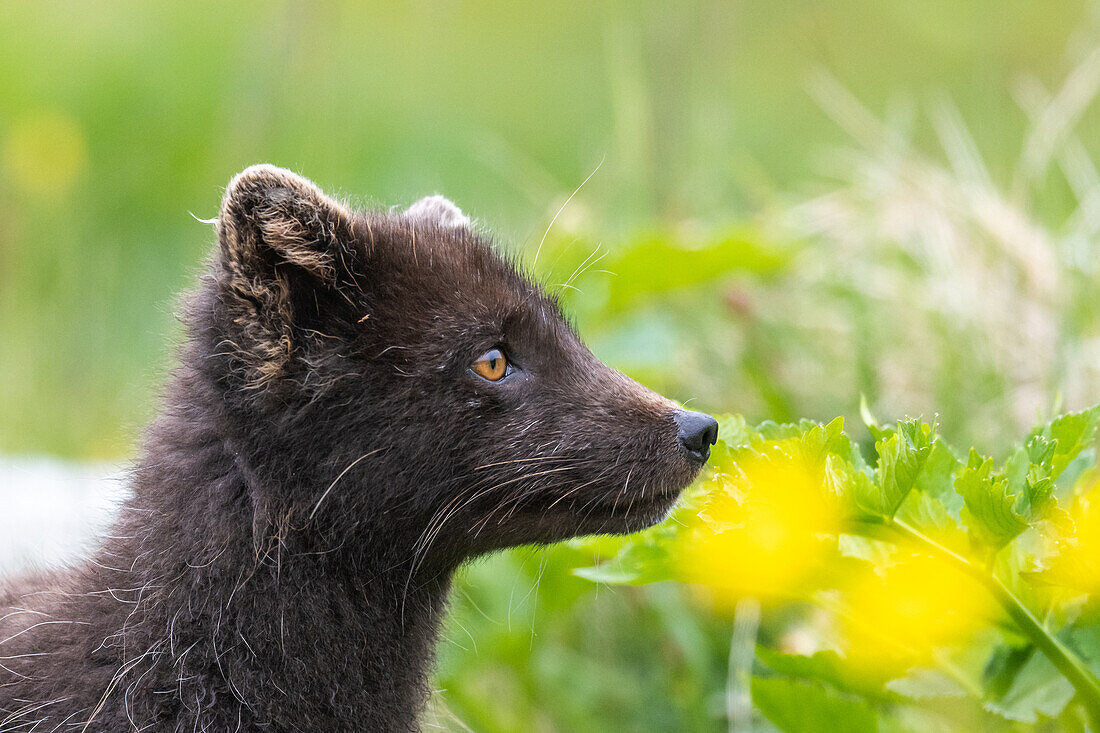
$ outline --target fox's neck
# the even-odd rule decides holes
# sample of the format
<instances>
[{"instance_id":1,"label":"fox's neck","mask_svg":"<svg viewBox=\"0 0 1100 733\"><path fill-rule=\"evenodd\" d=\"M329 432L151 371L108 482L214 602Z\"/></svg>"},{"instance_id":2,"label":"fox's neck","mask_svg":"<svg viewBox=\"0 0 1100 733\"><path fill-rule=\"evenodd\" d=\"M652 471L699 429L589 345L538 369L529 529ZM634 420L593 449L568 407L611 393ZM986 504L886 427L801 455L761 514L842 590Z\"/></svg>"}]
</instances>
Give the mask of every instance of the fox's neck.
<instances>
[{"instance_id":1,"label":"fox's neck","mask_svg":"<svg viewBox=\"0 0 1100 733\"><path fill-rule=\"evenodd\" d=\"M150 675L129 694L149 693L150 716L164 708L164 690L170 690L183 717L218 727L232 717L277 730L411 730L427 698L433 647L444 609L451 572L410 573L412 542L403 543L384 527L359 534L368 547L333 547L318 551L281 534L286 525L257 523L255 474L213 420L194 423L195 410L186 415L166 413L157 420L135 477L135 495L122 511L114 536L99 556L95 580L125 591L98 598L97 603L112 607L119 627L105 647L117 650L123 667L141 650L151 650L127 675ZM120 683L114 693L121 699L128 685ZM140 708L142 701L131 699L126 704Z\"/></svg>"}]
</instances>

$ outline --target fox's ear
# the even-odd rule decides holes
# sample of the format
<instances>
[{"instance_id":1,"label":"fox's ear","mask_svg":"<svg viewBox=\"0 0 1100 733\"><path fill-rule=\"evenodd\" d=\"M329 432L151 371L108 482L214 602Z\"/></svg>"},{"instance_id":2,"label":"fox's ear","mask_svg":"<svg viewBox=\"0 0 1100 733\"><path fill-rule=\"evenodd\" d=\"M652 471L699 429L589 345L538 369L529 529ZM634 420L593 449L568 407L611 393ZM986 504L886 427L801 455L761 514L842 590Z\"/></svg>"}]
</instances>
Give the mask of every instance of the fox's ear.
<instances>
[{"instance_id":1,"label":"fox's ear","mask_svg":"<svg viewBox=\"0 0 1100 733\"><path fill-rule=\"evenodd\" d=\"M431 223L443 228L467 228L471 226L471 222L455 204L441 195L433 195L421 199L404 212L404 216L424 222Z\"/></svg>"},{"instance_id":2,"label":"fox's ear","mask_svg":"<svg viewBox=\"0 0 1100 733\"><path fill-rule=\"evenodd\" d=\"M223 198L217 226L223 262L234 273L249 276L261 275L282 264L291 264L330 284L335 284L342 275L337 268L347 266L348 244L351 237L351 215L347 209L326 195L312 182L288 170L269 165L255 165L238 174L230 183Z\"/></svg>"},{"instance_id":3,"label":"fox's ear","mask_svg":"<svg viewBox=\"0 0 1100 733\"><path fill-rule=\"evenodd\" d=\"M305 178L283 169L261 164L247 169L232 179L225 193L217 223L222 274L216 281L232 324L241 330L230 341L237 347L228 355L239 368L248 389L281 382L283 376L298 373L309 360L302 358L311 348L320 347L323 334L336 333L340 323L354 323L359 319L357 262L352 213Z\"/></svg>"}]
</instances>

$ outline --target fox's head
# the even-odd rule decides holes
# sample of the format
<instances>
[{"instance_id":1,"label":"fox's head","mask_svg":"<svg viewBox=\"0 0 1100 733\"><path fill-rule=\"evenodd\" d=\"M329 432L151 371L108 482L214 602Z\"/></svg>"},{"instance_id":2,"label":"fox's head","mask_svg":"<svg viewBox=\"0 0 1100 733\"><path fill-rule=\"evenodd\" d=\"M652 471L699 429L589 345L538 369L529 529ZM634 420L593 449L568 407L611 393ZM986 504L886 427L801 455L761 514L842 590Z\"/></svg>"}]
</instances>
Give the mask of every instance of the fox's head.
<instances>
[{"instance_id":1,"label":"fox's head","mask_svg":"<svg viewBox=\"0 0 1100 733\"><path fill-rule=\"evenodd\" d=\"M408 544L420 556L458 560L500 547L555 541L583 534L632 532L661 521L706 461L718 427L712 417L683 409L600 362L584 345L555 302L512 262L498 254L455 205L440 197L426 198L402 213L353 211L294 173L270 166L255 166L234 177L226 192L217 223L219 250L189 319L224 406L226 432L252 480L258 537L278 534L316 548L357 547L367 540Z\"/></svg>"}]
</instances>

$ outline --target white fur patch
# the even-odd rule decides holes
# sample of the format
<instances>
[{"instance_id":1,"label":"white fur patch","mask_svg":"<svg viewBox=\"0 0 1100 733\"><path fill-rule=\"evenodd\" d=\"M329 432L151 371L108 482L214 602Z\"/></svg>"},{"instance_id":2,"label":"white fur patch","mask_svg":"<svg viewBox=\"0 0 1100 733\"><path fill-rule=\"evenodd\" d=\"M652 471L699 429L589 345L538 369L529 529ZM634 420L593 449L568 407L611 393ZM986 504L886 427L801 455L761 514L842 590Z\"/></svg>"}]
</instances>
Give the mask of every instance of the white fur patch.
<instances>
[{"instance_id":1,"label":"white fur patch","mask_svg":"<svg viewBox=\"0 0 1100 733\"><path fill-rule=\"evenodd\" d=\"M450 228L468 228L472 223L455 204L441 195L433 195L421 199L415 203L404 212L405 217L433 222L443 227Z\"/></svg>"}]
</instances>

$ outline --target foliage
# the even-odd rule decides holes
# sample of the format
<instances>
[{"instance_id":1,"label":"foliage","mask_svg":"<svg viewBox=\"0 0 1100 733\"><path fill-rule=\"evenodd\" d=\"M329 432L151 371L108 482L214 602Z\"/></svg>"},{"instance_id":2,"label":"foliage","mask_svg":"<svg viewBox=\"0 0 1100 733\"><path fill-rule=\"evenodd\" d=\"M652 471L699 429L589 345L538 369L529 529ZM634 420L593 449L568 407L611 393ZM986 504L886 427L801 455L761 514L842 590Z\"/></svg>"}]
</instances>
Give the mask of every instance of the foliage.
<instances>
[{"instance_id":1,"label":"foliage","mask_svg":"<svg viewBox=\"0 0 1100 733\"><path fill-rule=\"evenodd\" d=\"M740 417L725 418L710 472L663 525L622 541L602 563L576 571L589 580L616 585L678 580L696 585L697 596L713 608L739 609L744 598L757 598L776 614L798 607L811 641L793 654L791 639L758 649L750 689L757 709L782 731L831 730L838 719L853 730L954 729L1013 730L1021 722L1048 720L1067 729L1100 725L1100 586L1096 582L1100 486L1095 447L1100 407L1062 416L1035 430L1001 462L972 450L963 458L938 436L937 424L909 418L881 427L863 406L872 461L843 433L843 421L749 427ZM607 554L606 540L595 550Z\"/></svg>"}]
</instances>

